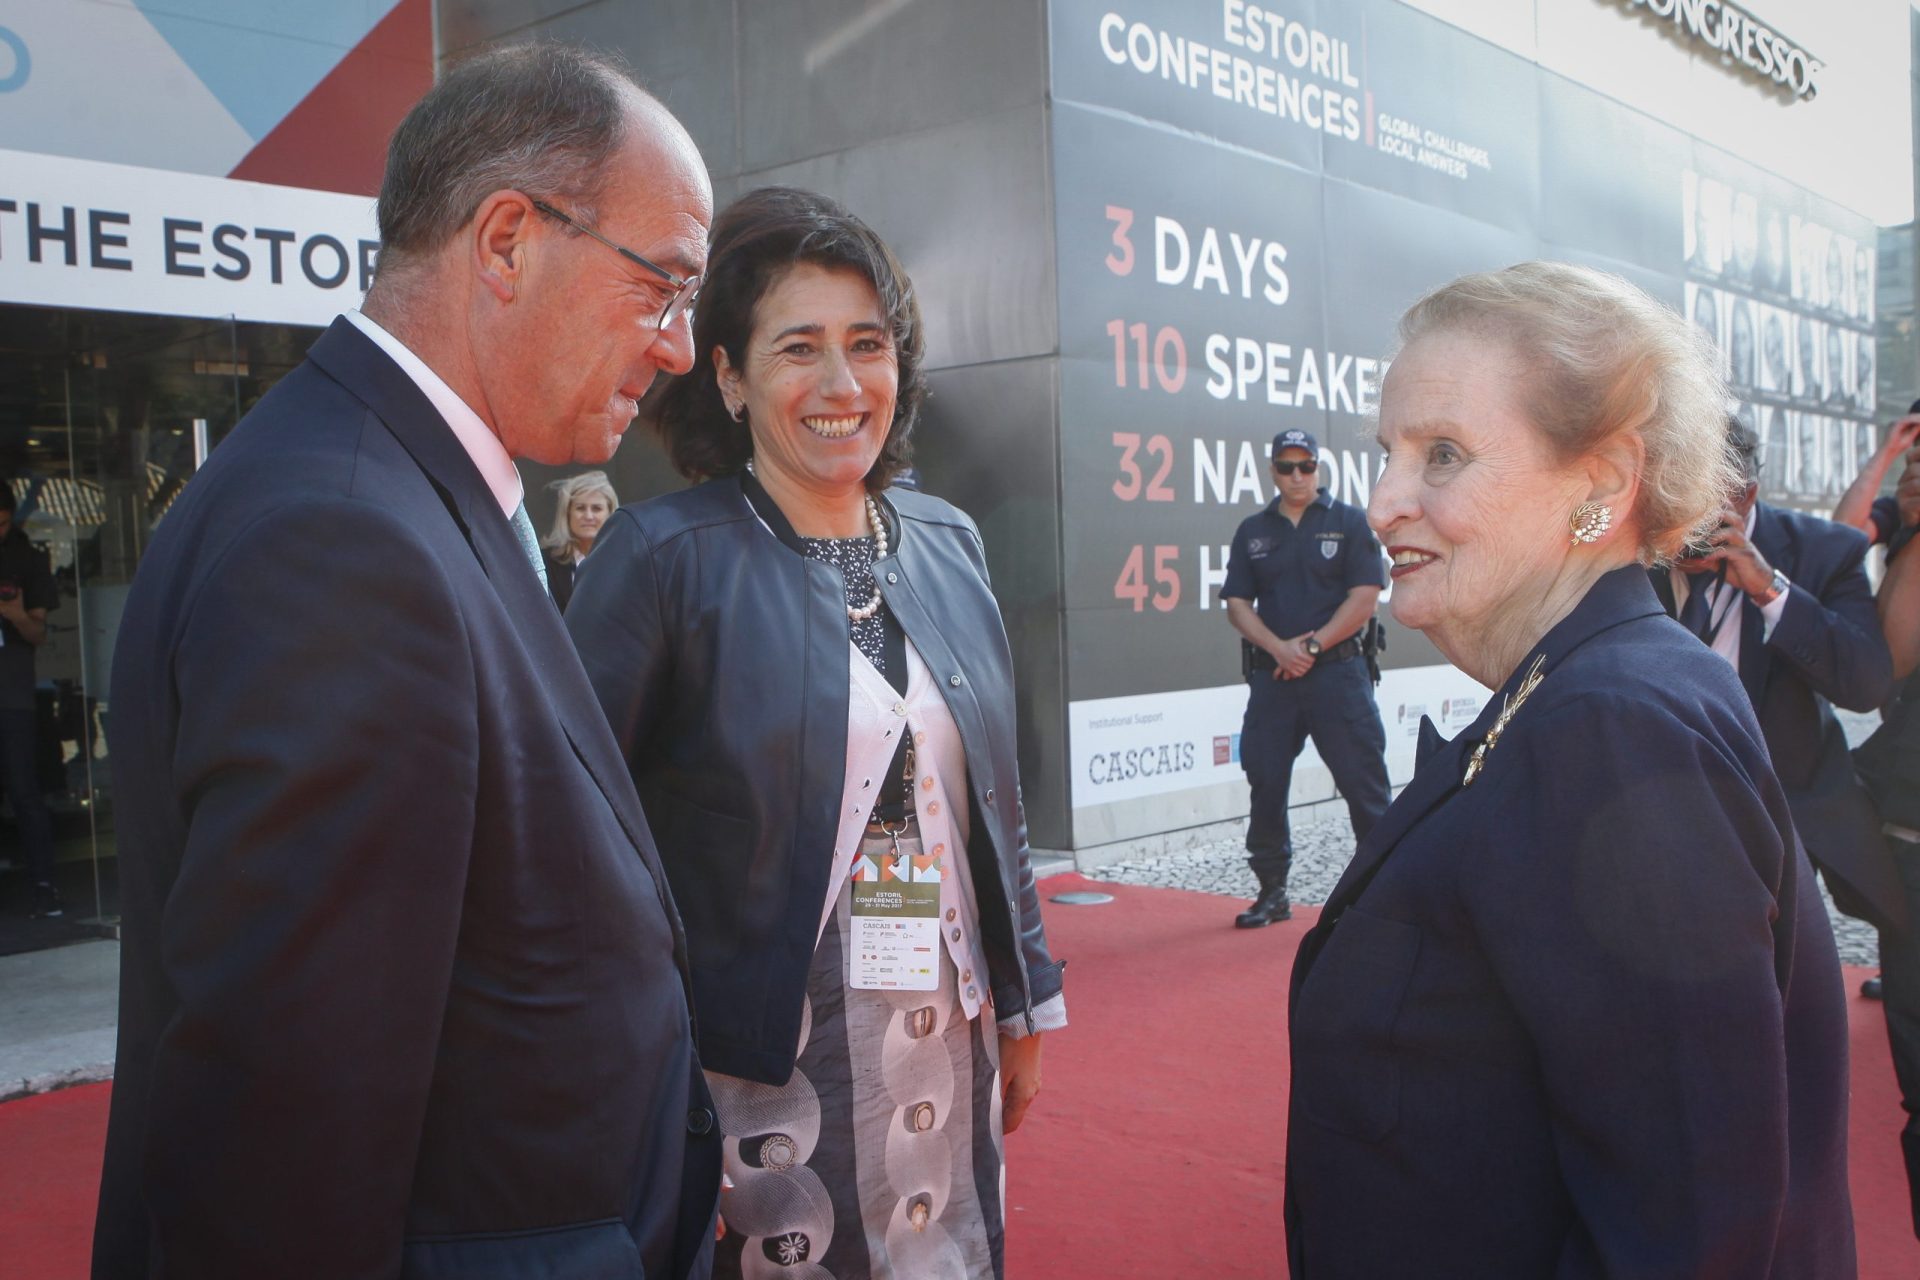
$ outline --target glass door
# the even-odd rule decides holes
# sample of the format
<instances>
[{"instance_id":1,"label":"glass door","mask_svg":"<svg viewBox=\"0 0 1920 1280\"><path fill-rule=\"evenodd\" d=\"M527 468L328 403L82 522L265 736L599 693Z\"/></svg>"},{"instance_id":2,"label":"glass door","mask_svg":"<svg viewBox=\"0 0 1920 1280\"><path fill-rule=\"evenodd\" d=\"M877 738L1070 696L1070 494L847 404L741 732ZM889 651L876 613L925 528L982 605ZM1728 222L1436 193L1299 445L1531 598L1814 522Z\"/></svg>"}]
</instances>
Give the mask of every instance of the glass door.
<instances>
[{"instance_id":1,"label":"glass door","mask_svg":"<svg viewBox=\"0 0 1920 1280\"><path fill-rule=\"evenodd\" d=\"M0 954L76 940L117 929L118 885L110 747L110 674L120 615L139 563L160 521L198 468L254 401L303 356L314 329L212 320L0 306L0 477L15 500L15 520L52 583L44 640L32 650L30 690L9 689L21 676L0 662ZM32 786L7 771L6 725L33 755ZM47 858L34 850L39 830L50 831L56 913L38 884ZM0 536L0 569L7 563L6 538ZM0 626L0 659L11 637ZM19 728L30 708L31 731Z\"/></svg>"}]
</instances>

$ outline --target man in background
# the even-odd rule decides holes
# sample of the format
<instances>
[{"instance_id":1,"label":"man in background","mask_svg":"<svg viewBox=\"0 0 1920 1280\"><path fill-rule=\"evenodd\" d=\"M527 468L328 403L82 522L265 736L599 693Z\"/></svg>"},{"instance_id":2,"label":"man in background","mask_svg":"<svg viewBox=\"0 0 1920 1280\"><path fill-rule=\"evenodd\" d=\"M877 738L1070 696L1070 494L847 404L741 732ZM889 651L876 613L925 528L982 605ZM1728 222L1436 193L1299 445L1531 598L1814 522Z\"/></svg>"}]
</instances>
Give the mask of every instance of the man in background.
<instances>
[{"instance_id":1,"label":"man in background","mask_svg":"<svg viewBox=\"0 0 1920 1280\"><path fill-rule=\"evenodd\" d=\"M1843 730L1834 713L1834 705L1861 712L1877 709L1891 689L1891 666L1864 566L1867 541L1856 529L1758 501L1759 453L1757 438L1737 420L1729 419L1729 446L1744 467L1743 487L1729 498L1717 527L1690 557L1651 572L1654 587L1675 617L1736 670L1751 699L1791 810L1795 826L1843 911L1879 924L1905 926L1906 901L1880 838L1880 820L1856 779Z\"/></svg>"},{"instance_id":2,"label":"man in background","mask_svg":"<svg viewBox=\"0 0 1920 1280\"><path fill-rule=\"evenodd\" d=\"M0 781L13 810L30 882L32 916L40 918L62 917L66 908L55 882L55 851L51 815L45 803L38 774L39 737L37 724L35 650L47 640L47 613L58 604L58 593L44 553L34 546L16 522L16 504L11 485L0 480Z\"/></svg>"},{"instance_id":3,"label":"man in background","mask_svg":"<svg viewBox=\"0 0 1920 1280\"><path fill-rule=\"evenodd\" d=\"M1252 790L1246 846L1259 886L1258 898L1234 921L1239 928L1256 928L1291 917L1287 883L1293 853L1288 812L1293 764L1310 736L1346 802L1356 839L1363 839L1389 804L1384 734L1360 641L1386 580L1382 553L1361 509L1336 500L1317 483L1318 445L1311 433L1293 428L1276 434L1271 447L1276 499L1241 524L1233 539L1222 595L1230 622L1243 638L1249 697L1241 740L1241 763Z\"/></svg>"}]
</instances>

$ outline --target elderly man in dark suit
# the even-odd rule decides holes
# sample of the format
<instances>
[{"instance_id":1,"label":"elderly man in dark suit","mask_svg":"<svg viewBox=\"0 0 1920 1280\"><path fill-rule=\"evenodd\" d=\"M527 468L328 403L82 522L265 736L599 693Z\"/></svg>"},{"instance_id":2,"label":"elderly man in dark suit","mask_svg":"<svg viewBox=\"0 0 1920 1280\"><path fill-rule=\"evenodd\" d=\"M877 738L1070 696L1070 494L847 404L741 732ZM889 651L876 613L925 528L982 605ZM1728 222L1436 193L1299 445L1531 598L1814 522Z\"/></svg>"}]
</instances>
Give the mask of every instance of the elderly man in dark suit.
<instances>
[{"instance_id":1,"label":"elderly man in dark suit","mask_svg":"<svg viewBox=\"0 0 1920 1280\"><path fill-rule=\"evenodd\" d=\"M1884 926L1906 927L1906 898L1881 836L1879 815L1854 773L1845 736L1832 707L1875 711L1892 691L1892 666L1863 562L1869 543L1855 528L1757 501L1760 445L1751 430L1729 418L1728 443L1744 469L1744 482L1697 556L1653 572L1654 586L1671 613L1733 666L1753 703L1800 837L1844 911Z\"/></svg>"},{"instance_id":2,"label":"elderly man in dark suit","mask_svg":"<svg viewBox=\"0 0 1920 1280\"><path fill-rule=\"evenodd\" d=\"M514 459L597 464L610 457L650 382L693 361L684 308L703 264L712 197L699 154L677 122L609 63L555 45L488 54L446 75L395 132L378 211L385 250L363 313L344 316L235 430L160 526L125 610L112 686L125 930L118 1062L95 1245L95 1277L704 1277L719 1179L713 1117L692 1047L683 937L628 774L540 577Z\"/></svg>"}]
</instances>

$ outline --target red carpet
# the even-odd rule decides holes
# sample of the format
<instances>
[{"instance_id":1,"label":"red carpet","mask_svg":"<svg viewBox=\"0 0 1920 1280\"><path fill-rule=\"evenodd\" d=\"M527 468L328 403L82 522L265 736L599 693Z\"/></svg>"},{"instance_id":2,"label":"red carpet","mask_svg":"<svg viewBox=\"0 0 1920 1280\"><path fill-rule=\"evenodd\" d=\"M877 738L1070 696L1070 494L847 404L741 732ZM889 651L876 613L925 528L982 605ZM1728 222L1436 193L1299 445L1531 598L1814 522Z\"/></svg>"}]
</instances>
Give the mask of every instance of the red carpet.
<instances>
[{"instance_id":1,"label":"red carpet","mask_svg":"<svg viewBox=\"0 0 1920 1280\"><path fill-rule=\"evenodd\" d=\"M1280 1214L1285 1100L1284 989L1295 946L1314 914L1254 933L1231 929L1234 902L1212 895L1100 885L1069 875L1046 880L1043 894L1097 886L1116 895L1112 905L1045 908L1055 952L1069 959L1071 1029L1047 1041L1044 1094L1009 1144L1009 1274L1017 1280L1122 1280L1190 1276L1217 1280L1284 1275L1284 1240ZM101 1084L0 1105L0 1273L7 1280L76 1280L84 1276L109 1087ZM1854 996L1850 1001L1853 1064L1852 1181L1863 1280L1910 1280L1920 1273L1920 1249L1912 1235L1896 1135L1900 1115L1879 1008ZM1864 972L1849 971L1850 996Z\"/></svg>"},{"instance_id":2,"label":"red carpet","mask_svg":"<svg viewBox=\"0 0 1920 1280\"><path fill-rule=\"evenodd\" d=\"M1213 895L1098 884L1067 874L1044 881L1042 896L1091 887L1114 894L1112 905L1045 907L1051 947L1068 961L1069 1029L1046 1042L1043 1092L1020 1131L1009 1138L1009 1275L1016 1280L1124 1280L1178 1276L1228 1280L1285 1275L1284 1232L1281 1215L1287 1075L1284 1035L1286 981L1299 940L1318 912L1300 908L1294 921L1257 931L1235 931L1231 917L1241 904ZM1896 1134L1902 1120L1879 1006L1857 997L1858 982L1872 971L1848 970L1853 1089L1850 1148L1861 1280L1913 1280L1920 1272Z\"/></svg>"},{"instance_id":3,"label":"red carpet","mask_svg":"<svg viewBox=\"0 0 1920 1280\"><path fill-rule=\"evenodd\" d=\"M0 1274L11 1280L79 1280L87 1275L94 1211L105 1134L110 1084L95 1084L0 1104L0 1259Z\"/></svg>"}]
</instances>

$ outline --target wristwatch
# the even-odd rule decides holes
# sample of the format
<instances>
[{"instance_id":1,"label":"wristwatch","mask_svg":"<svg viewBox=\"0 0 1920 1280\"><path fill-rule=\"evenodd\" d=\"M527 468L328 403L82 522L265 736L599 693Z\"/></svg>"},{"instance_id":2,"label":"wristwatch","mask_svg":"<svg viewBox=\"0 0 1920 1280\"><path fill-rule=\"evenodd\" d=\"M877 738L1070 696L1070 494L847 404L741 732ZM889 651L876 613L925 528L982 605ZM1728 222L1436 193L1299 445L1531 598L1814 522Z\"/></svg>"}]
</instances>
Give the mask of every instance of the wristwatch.
<instances>
[{"instance_id":1,"label":"wristwatch","mask_svg":"<svg viewBox=\"0 0 1920 1280\"><path fill-rule=\"evenodd\" d=\"M1310 635L1304 642L1304 649L1308 655L1316 658L1322 654L1323 647L1316 637Z\"/></svg>"},{"instance_id":2,"label":"wristwatch","mask_svg":"<svg viewBox=\"0 0 1920 1280\"><path fill-rule=\"evenodd\" d=\"M1784 572L1775 567L1773 572L1768 591L1766 597L1755 602L1764 607L1772 603L1788 590L1791 584Z\"/></svg>"}]
</instances>

